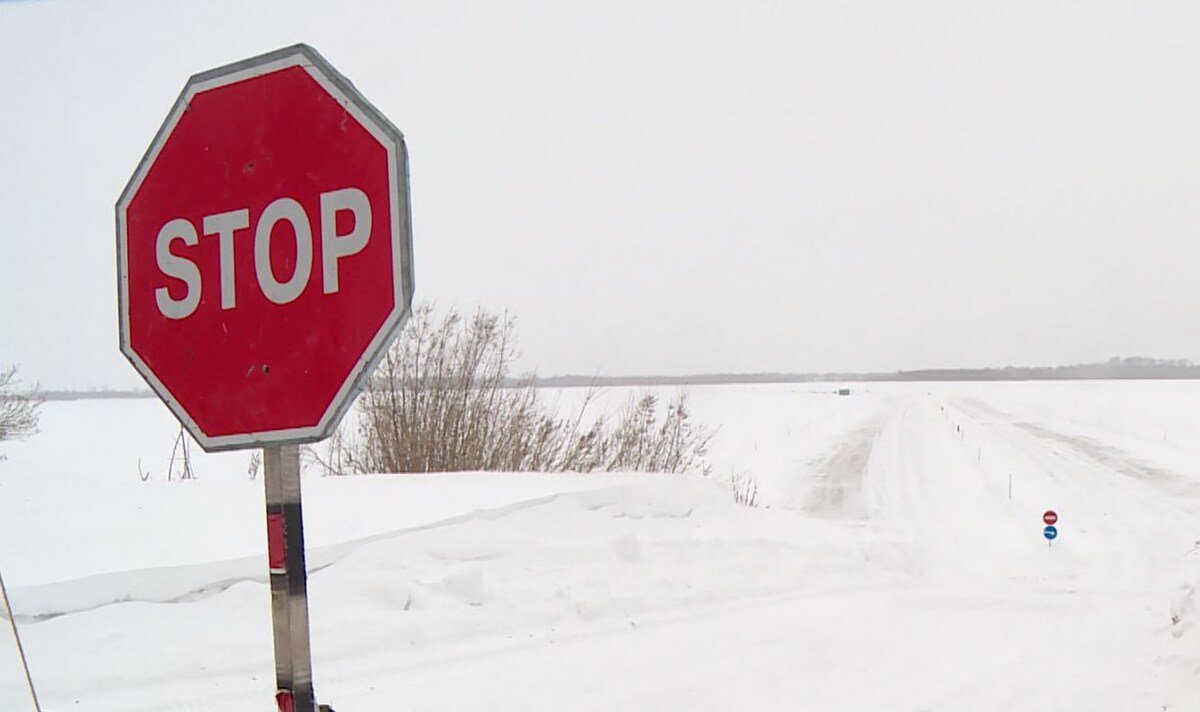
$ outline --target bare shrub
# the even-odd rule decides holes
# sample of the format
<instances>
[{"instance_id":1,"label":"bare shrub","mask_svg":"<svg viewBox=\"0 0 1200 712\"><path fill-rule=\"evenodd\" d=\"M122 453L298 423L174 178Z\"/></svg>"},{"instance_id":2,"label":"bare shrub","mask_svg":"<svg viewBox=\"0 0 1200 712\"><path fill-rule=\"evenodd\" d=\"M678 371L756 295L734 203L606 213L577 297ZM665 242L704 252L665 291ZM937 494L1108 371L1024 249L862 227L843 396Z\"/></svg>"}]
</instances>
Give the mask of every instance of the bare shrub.
<instances>
[{"instance_id":1,"label":"bare shrub","mask_svg":"<svg viewBox=\"0 0 1200 712\"><path fill-rule=\"evenodd\" d=\"M541 404L531 378L512 379L507 374L517 355L512 316L478 311L467 319L454 310L438 321L430 304L419 305L402 335L387 353L358 403L357 426L337 437L325 455L311 455L329 473L481 471L598 471L709 472L703 458L711 432L692 423L683 393L672 399L660 419L658 397L648 395L630 404L611 425L604 417L585 424L585 414L593 400L591 391L575 417L562 418Z\"/></svg>"},{"instance_id":2,"label":"bare shrub","mask_svg":"<svg viewBox=\"0 0 1200 712\"><path fill-rule=\"evenodd\" d=\"M16 367L11 367L0 372L0 441L19 439L36 433L39 420L39 409L42 401L33 391L20 389Z\"/></svg>"},{"instance_id":3,"label":"bare shrub","mask_svg":"<svg viewBox=\"0 0 1200 712\"><path fill-rule=\"evenodd\" d=\"M349 466L346 461L351 455L347 447L345 439L345 427L336 430L332 436L323 445L307 445L301 446L300 451L301 467L307 467L313 464L320 469L322 475L326 476L347 474Z\"/></svg>"},{"instance_id":4,"label":"bare shrub","mask_svg":"<svg viewBox=\"0 0 1200 712\"><path fill-rule=\"evenodd\" d=\"M181 426L174 443L167 469L167 482L171 481L173 476L177 476L179 480L195 480L195 473L192 467L190 448L191 439L185 429Z\"/></svg>"},{"instance_id":5,"label":"bare shrub","mask_svg":"<svg viewBox=\"0 0 1200 712\"><path fill-rule=\"evenodd\" d=\"M708 475L708 467L702 460L712 433L691 423L685 396L680 392L668 403L661 421L658 417L658 396L646 395L630 405L618 420L602 450L607 453L606 470L641 470L657 472L682 472L697 471Z\"/></svg>"},{"instance_id":6,"label":"bare shrub","mask_svg":"<svg viewBox=\"0 0 1200 712\"><path fill-rule=\"evenodd\" d=\"M733 497L735 503L750 507L757 506L758 485L756 479L744 473L738 472L732 472L730 480Z\"/></svg>"},{"instance_id":7,"label":"bare shrub","mask_svg":"<svg viewBox=\"0 0 1200 712\"><path fill-rule=\"evenodd\" d=\"M167 482L174 480L183 481L196 479L191 456L191 437L181 425L173 443L172 449L165 468ZM137 470L140 481L149 482L153 476L152 470L144 468L140 457L137 461ZM254 476L256 470L251 472L251 480ZM252 458L258 457L257 452Z\"/></svg>"}]
</instances>

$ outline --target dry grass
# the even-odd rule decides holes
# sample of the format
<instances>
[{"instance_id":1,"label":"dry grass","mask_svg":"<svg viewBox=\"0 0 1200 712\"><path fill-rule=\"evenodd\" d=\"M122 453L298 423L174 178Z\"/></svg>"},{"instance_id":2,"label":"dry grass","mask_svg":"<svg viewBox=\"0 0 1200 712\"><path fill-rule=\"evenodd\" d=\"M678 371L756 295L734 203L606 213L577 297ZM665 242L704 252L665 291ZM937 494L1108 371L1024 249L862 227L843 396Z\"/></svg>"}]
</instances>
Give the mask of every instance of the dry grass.
<instances>
[{"instance_id":1,"label":"dry grass","mask_svg":"<svg viewBox=\"0 0 1200 712\"><path fill-rule=\"evenodd\" d=\"M593 399L590 392L575 417L564 418L542 404L530 379L511 379L508 372L517 355L512 317L479 311L466 319L454 310L437 320L431 305L421 305L388 353L358 403L357 425L337 435L319 461L330 473L409 473L455 471L494 471L583 472L619 470L674 473L709 472L703 458L711 432L692 423L683 393L662 407L657 396L649 395L635 401L614 418L585 418Z\"/></svg>"},{"instance_id":2,"label":"dry grass","mask_svg":"<svg viewBox=\"0 0 1200 712\"><path fill-rule=\"evenodd\" d=\"M758 484L756 479L744 473L735 471L731 473L730 480L732 495L735 503L750 507L756 507L758 503Z\"/></svg>"}]
</instances>

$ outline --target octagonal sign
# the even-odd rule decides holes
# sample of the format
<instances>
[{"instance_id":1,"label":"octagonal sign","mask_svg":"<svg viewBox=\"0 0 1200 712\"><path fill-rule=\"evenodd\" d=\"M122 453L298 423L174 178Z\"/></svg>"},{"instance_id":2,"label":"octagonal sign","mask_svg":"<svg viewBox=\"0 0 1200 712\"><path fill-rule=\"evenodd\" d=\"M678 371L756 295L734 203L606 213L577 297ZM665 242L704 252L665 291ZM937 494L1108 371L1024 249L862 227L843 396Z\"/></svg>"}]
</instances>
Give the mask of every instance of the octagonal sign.
<instances>
[{"instance_id":1,"label":"octagonal sign","mask_svg":"<svg viewBox=\"0 0 1200 712\"><path fill-rule=\"evenodd\" d=\"M406 149L401 133L311 47L298 45L191 77L116 205L121 350L206 451L317 441L329 435L409 314L413 288Z\"/></svg>"}]
</instances>

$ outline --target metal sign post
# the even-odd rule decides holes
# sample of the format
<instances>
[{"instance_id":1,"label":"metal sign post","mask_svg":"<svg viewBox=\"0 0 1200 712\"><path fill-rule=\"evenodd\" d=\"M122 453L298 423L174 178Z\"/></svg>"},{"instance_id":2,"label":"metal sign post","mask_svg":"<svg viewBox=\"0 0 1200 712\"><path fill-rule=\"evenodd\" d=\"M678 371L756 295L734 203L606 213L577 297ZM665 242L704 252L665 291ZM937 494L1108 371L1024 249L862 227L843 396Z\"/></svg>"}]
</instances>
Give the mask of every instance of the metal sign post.
<instances>
[{"instance_id":1,"label":"metal sign post","mask_svg":"<svg viewBox=\"0 0 1200 712\"><path fill-rule=\"evenodd\" d=\"M307 600L307 578L302 521L299 449L295 444L263 448L263 454L270 579L276 676L276 701L280 712L310 712L317 709L313 687Z\"/></svg>"}]
</instances>

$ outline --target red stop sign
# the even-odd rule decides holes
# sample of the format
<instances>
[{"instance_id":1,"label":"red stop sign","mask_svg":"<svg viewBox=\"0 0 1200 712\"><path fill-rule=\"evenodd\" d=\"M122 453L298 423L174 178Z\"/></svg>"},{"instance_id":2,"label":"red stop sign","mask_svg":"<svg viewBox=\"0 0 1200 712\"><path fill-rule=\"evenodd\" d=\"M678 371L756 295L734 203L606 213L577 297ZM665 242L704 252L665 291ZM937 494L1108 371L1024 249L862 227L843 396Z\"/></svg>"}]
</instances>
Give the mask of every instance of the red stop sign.
<instances>
[{"instance_id":1,"label":"red stop sign","mask_svg":"<svg viewBox=\"0 0 1200 712\"><path fill-rule=\"evenodd\" d=\"M299 45L191 77L116 205L121 350L206 451L314 441L329 435L409 314L413 288L406 148L401 134L311 47Z\"/></svg>"},{"instance_id":2,"label":"red stop sign","mask_svg":"<svg viewBox=\"0 0 1200 712\"><path fill-rule=\"evenodd\" d=\"M1058 518L1057 513L1053 510L1047 510L1043 515L1043 520L1046 525L1053 525L1057 522Z\"/></svg>"}]
</instances>

